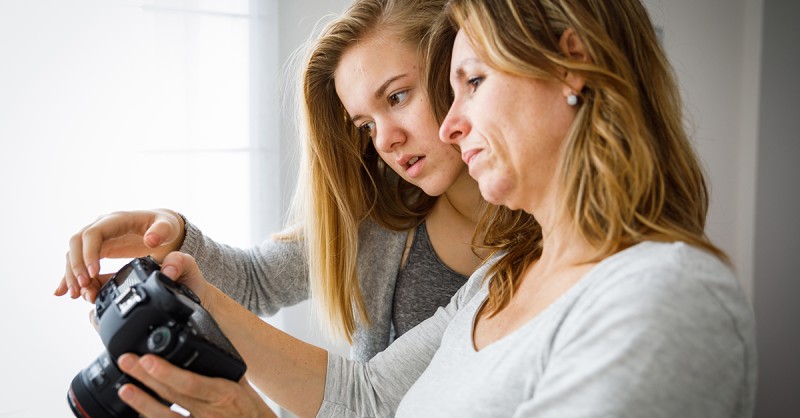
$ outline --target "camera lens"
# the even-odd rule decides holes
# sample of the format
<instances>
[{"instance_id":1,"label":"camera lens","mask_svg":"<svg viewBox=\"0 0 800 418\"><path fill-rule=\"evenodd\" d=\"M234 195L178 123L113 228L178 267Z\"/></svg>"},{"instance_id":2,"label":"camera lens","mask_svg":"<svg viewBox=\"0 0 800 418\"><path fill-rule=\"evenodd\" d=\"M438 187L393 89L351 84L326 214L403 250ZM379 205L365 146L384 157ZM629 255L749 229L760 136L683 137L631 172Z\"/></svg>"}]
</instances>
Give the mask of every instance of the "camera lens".
<instances>
[{"instance_id":1,"label":"camera lens","mask_svg":"<svg viewBox=\"0 0 800 418\"><path fill-rule=\"evenodd\" d=\"M120 371L111 359L108 352L103 352L97 359L75 376L70 385L67 396L69 406L75 416L81 418L111 417L118 418L137 418L139 414L120 400L117 395L117 389L125 383L135 383Z\"/></svg>"},{"instance_id":2,"label":"camera lens","mask_svg":"<svg viewBox=\"0 0 800 418\"><path fill-rule=\"evenodd\" d=\"M159 354L166 351L171 347L173 339L173 334L171 329L166 326L160 326L152 331L149 336L147 342L148 350L153 353Z\"/></svg>"}]
</instances>

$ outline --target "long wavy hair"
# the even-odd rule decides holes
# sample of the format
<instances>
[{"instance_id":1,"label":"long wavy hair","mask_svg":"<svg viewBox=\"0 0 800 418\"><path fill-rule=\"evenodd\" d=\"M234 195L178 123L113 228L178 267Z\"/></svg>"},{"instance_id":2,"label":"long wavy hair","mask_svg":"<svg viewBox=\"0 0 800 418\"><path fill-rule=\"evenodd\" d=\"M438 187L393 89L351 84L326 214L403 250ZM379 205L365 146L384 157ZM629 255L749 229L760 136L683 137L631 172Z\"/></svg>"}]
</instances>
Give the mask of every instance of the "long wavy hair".
<instances>
[{"instance_id":1,"label":"long wavy hair","mask_svg":"<svg viewBox=\"0 0 800 418\"><path fill-rule=\"evenodd\" d=\"M681 241L704 249L727 261L725 254L708 240L704 231L709 198L702 170L683 125L682 103L674 75L645 8L638 0L450 0L430 39L426 53L430 67L426 78L430 89L440 88L447 80L441 68L450 59L452 43L458 28L463 30L483 61L495 69L518 76L564 81L565 70L583 76L585 80L576 117L567 137L565 160L561 161L562 215L568 217L584 239L597 249L594 262L644 240ZM524 268L542 255L542 229L530 214L494 208L486 213L479 224L482 246L507 252L494 267L486 313L492 316L509 304ZM577 61L563 55L559 42L566 29L573 29L586 48L590 60Z\"/></svg>"},{"instance_id":2,"label":"long wavy hair","mask_svg":"<svg viewBox=\"0 0 800 418\"><path fill-rule=\"evenodd\" d=\"M350 343L358 321L368 326L369 320L357 276L358 231L362 222L369 219L391 230L407 230L420 223L433 207L436 199L401 178L380 158L369 136L360 132L351 121L335 90L334 76L343 54L355 44L377 34L391 34L404 43L417 49L422 61L424 38L443 9L445 0L356 0L339 18L328 24L310 47L302 77L302 162L295 202L295 217L302 221L302 234L307 251L311 294L316 313L332 336L342 338ZM448 102L439 100L431 103L445 108L432 110L437 116L446 113Z\"/></svg>"}]
</instances>

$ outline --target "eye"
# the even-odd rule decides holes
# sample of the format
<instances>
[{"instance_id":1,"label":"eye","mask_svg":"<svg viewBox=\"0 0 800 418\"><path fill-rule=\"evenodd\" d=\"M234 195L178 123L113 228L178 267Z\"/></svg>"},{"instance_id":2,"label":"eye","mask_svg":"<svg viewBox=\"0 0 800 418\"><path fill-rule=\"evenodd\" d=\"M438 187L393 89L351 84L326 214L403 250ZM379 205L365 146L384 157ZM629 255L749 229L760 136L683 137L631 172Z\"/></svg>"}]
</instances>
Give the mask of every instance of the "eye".
<instances>
[{"instance_id":1,"label":"eye","mask_svg":"<svg viewBox=\"0 0 800 418\"><path fill-rule=\"evenodd\" d=\"M404 90L392 94L388 96L388 100L391 106L394 106L404 101L408 95L408 90Z\"/></svg>"},{"instance_id":2,"label":"eye","mask_svg":"<svg viewBox=\"0 0 800 418\"><path fill-rule=\"evenodd\" d=\"M358 127L359 131L367 135L371 138L372 138L375 128L375 122L366 122Z\"/></svg>"},{"instance_id":3,"label":"eye","mask_svg":"<svg viewBox=\"0 0 800 418\"><path fill-rule=\"evenodd\" d=\"M484 77L480 76L475 76L473 77L469 77L467 80L467 84L470 86L471 92L475 92L480 84L484 81Z\"/></svg>"}]
</instances>

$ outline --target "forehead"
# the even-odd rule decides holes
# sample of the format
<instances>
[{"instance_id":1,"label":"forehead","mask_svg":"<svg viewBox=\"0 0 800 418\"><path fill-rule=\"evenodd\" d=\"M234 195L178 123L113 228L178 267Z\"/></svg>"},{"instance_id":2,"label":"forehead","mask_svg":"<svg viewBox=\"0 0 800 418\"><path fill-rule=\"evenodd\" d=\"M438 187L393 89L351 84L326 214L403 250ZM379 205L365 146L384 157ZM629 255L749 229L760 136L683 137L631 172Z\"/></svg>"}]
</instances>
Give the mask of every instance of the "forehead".
<instances>
[{"instance_id":1,"label":"forehead","mask_svg":"<svg viewBox=\"0 0 800 418\"><path fill-rule=\"evenodd\" d=\"M383 83L387 78L395 74L418 70L420 63L420 57L413 45L401 42L397 37L376 35L369 37L354 44L345 51L335 70L334 76L337 92L341 93L345 89L353 89L365 84Z\"/></svg>"},{"instance_id":2,"label":"forehead","mask_svg":"<svg viewBox=\"0 0 800 418\"><path fill-rule=\"evenodd\" d=\"M470 41L465 32L461 28L458 32L454 41L451 62L451 74L455 75L459 68L467 62L480 61Z\"/></svg>"}]
</instances>

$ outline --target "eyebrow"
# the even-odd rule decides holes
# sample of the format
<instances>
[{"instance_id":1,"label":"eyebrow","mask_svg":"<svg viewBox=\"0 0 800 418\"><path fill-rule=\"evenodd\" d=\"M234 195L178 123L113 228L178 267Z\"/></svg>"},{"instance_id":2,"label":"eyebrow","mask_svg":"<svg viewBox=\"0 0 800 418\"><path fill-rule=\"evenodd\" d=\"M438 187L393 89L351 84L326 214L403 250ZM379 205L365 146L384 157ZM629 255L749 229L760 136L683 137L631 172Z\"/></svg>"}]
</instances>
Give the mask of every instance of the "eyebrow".
<instances>
[{"instance_id":1,"label":"eyebrow","mask_svg":"<svg viewBox=\"0 0 800 418\"><path fill-rule=\"evenodd\" d=\"M403 73L392 77L388 79L377 88L374 94L374 98L377 100L380 100L390 85L397 80L408 76L408 73ZM359 119L364 117L364 115L359 114L350 116L351 121L355 121Z\"/></svg>"},{"instance_id":2,"label":"eyebrow","mask_svg":"<svg viewBox=\"0 0 800 418\"><path fill-rule=\"evenodd\" d=\"M463 78L466 76L466 72L464 68L467 64L476 63L480 63L481 61L474 57L468 57L459 62L455 68L455 70L451 72L451 80L455 80Z\"/></svg>"}]
</instances>

